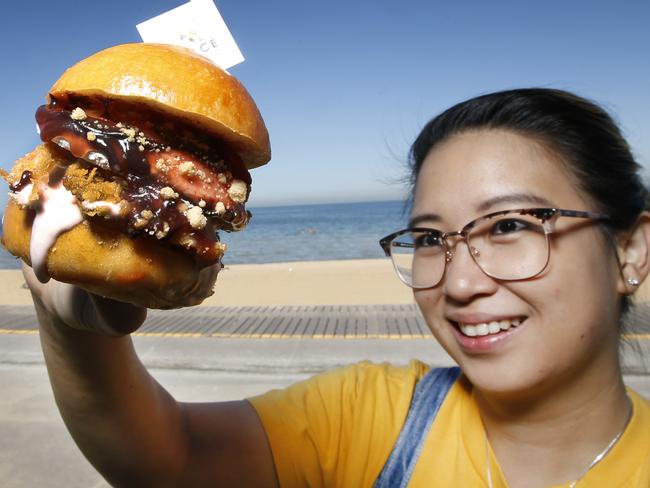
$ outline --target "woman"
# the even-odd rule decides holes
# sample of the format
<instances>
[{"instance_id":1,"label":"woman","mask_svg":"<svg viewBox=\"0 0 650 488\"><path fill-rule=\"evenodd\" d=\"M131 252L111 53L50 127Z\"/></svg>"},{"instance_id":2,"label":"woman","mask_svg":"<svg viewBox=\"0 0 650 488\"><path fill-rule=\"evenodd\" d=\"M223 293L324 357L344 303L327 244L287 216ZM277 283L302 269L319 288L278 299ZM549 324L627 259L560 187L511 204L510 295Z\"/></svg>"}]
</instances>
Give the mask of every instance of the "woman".
<instances>
[{"instance_id":1,"label":"woman","mask_svg":"<svg viewBox=\"0 0 650 488\"><path fill-rule=\"evenodd\" d=\"M649 272L650 219L645 211L646 191L637 174L638 167L613 121L599 108L567 92L532 88L491 94L459 104L434 119L423 130L412 149L414 188L410 227L381 240L401 279L411 287L431 331L462 369L432 370L417 361L406 367L360 363L246 401L197 405L179 404L151 378L136 357L128 335L113 338L74 329L133 331L145 317L141 311L109 303L62 284L41 285L27 270L40 320L44 351L56 399L66 424L85 455L110 482L120 486L407 486L508 486L512 487L585 486L650 486L650 402L623 385L618 354L621 317L628 305L628 299Z\"/></svg>"}]
</instances>

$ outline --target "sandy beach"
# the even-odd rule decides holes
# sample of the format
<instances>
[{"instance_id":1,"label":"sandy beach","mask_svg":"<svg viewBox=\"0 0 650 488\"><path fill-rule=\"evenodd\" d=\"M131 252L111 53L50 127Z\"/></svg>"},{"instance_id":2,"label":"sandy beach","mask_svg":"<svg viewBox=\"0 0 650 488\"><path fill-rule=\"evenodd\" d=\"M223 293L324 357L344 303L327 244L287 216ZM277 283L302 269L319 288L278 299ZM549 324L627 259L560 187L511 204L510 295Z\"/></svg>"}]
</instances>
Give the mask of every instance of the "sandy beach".
<instances>
[{"instance_id":1,"label":"sandy beach","mask_svg":"<svg viewBox=\"0 0 650 488\"><path fill-rule=\"evenodd\" d=\"M412 291L400 282L395 275L389 260L361 260L319 261L227 266L219 275L214 295L205 300L201 306L280 305L323 305L409 304L413 302ZM32 303L29 291L24 286L24 281L20 270L0 270L0 305L28 305Z\"/></svg>"},{"instance_id":2,"label":"sandy beach","mask_svg":"<svg viewBox=\"0 0 650 488\"><path fill-rule=\"evenodd\" d=\"M395 275L389 259L318 261L228 266L219 274L214 294L203 302L201 306L245 306L302 305L359 305L382 304L410 304L414 302L411 290L400 282ZM0 305L28 305L32 303L29 292L24 286L24 281L20 270L0 270ZM634 296L636 302L642 303L650 301L650 284L647 280Z\"/></svg>"}]
</instances>

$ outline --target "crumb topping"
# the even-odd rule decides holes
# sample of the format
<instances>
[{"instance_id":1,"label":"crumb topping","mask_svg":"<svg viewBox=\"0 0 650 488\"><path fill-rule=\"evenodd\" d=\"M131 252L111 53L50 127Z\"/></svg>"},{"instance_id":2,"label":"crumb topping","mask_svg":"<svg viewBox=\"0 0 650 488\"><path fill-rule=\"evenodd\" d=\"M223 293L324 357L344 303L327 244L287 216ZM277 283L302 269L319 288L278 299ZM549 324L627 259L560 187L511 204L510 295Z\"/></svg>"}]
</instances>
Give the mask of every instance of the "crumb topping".
<instances>
[{"instance_id":1,"label":"crumb topping","mask_svg":"<svg viewBox=\"0 0 650 488\"><path fill-rule=\"evenodd\" d=\"M189 161L183 161L179 166L179 172L184 175L191 177L197 175L197 170L193 162Z\"/></svg>"},{"instance_id":2,"label":"crumb topping","mask_svg":"<svg viewBox=\"0 0 650 488\"><path fill-rule=\"evenodd\" d=\"M84 120L88 117L87 116L84 110L79 107L76 107L71 113L71 118L75 120Z\"/></svg>"},{"instance_id":3,"label":"crumb topping","mask_svg":"<svg viewBox=\"0 0 650 488\"><path fill-rule=\"evenodd\" d=\"M197 229L203 229L207 224L207 219L203 213L201 207L195 206L186 211L185 214L192 228Z\"/></svg>"},{"instance_id":4,"label":"crumb topping","mask_svg":"<svg viewBox=\"0 0 650 488\"><path fill-rule=\"evenodd\" d=\"M137 215L133 221L133 228L137 230L141 230L145 228L149 224L149 220L143 218Z\"/></svg>"},{"instance_id":5,"label":"crumb topping","mask_svg":"<svg viewBox=\"0 0 650 488\"><path fill-rule=\"evenodd\" d=\"M171 200L175 198L178 198L179 195L172 188L168 186L164 187L160 190L160 194L164 200Z\"/></svg>"},{"instance_id":6,"label":"crumb topping","mask_svg":"<svg viewBox=\"0 0 650 488\"><path fill-rule=\"evenodd\" d=\"M230 197L234 202L239 203L245 203L247 196L247 187L246 183L240 180L233 180L229 189L228 188L228 193Z\"/></svg>"},{"instance_id":7,"label":"crumb topping","mask_svg":"<svg viewBox=\"0 0 650 488\"><path fill-rule=\"evenodd\" d=\"M160 240L167 236L169 232L170 228L169 224L165 221L162 228L155 232L155 237Z\"/></svg>"},{"instance_id":8,"label":"crumb topping","mask_svg":"<svg viewBox=\"0 0 650 488\"><path fill-rule=\"evenodd\" d=\"M169 166L167 160L166 160L162 158L158 158L156 162L156 169L162 173L166 174L169 170Z\"/></svg>"},{"instance_id":9,"label":"crumb topping","mask_svg":"<svg viewBox=\"0 0 650 488\"><path fill-rule=\"evenodd\" d=\"M135 141L136 131L135 129L122 126L121 127L118 125L119 129L120 127L120 132L121 132L127 136L127 141L129 142L133 142Z\"/></svg>"}]
</instances>

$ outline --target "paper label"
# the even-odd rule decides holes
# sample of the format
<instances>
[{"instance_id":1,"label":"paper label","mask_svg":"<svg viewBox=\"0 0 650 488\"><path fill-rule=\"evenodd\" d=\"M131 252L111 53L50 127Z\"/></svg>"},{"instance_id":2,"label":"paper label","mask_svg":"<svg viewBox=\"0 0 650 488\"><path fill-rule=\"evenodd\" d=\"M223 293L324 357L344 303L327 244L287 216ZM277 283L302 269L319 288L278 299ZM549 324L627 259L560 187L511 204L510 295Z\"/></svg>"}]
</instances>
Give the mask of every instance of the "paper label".
<instances>
[{"instance_id":1,"label":"paper label","mask_svg":"<svg viewBox=\"0 0 650 488\"><path fill-rule=\"evenodd\" d=\"M242 62L244 58L218 10L212 0L193 0L176 8L137 25L137 29L144 42L171 44L186 47L206 57L222 68L227 69Z\"/></svg>"}]
</instances>

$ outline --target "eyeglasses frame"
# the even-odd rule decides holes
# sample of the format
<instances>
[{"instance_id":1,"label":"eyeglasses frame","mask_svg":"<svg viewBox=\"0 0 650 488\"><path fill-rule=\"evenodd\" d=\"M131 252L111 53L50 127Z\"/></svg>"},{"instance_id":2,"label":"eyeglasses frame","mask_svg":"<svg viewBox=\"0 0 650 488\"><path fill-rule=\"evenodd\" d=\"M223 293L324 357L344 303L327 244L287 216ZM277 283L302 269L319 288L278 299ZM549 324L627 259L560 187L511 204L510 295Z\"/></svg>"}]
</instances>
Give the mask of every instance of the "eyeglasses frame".
<instances>
[{"instance_id":1,"label":"eyeglasses frame","mask_svg":"<svg viewBox=\"0 0 650 488\"><path fill-rule=\"evenodd\" d=\"M548 224L560 217L565 217L589 219L604 222L611 220L609 215L595 212L543 207L545 208L526 208L502 210L490 213L474 219L457 231L443 232L438 229L426 227L410 227L392 233L379 240L379 244L391 261L398 277L403 283L414 289L428 289L437 286L444 278L447 269L447 265L453 258L453 253L448 241L449 237L458 237L465 242L474 261L484 274L500 281L519 281L534 278L545 270L550 260L550 254L549 235L555 232L554 226ZM469 244L467 237L471 231L479 222L510 213L517 213L521 215L531 215L540 220L543 227L547 243L547 256L545 265L536 273L524 278L508 279L498 278L485 271L478 261ZM391 242L401 235L413 232L423 232L431 235L435 233L443 242L445 253L445 267L439 280L430 286L414 286L405 280L397 268L391 252Z\"/></svg>"}]
</instances>

